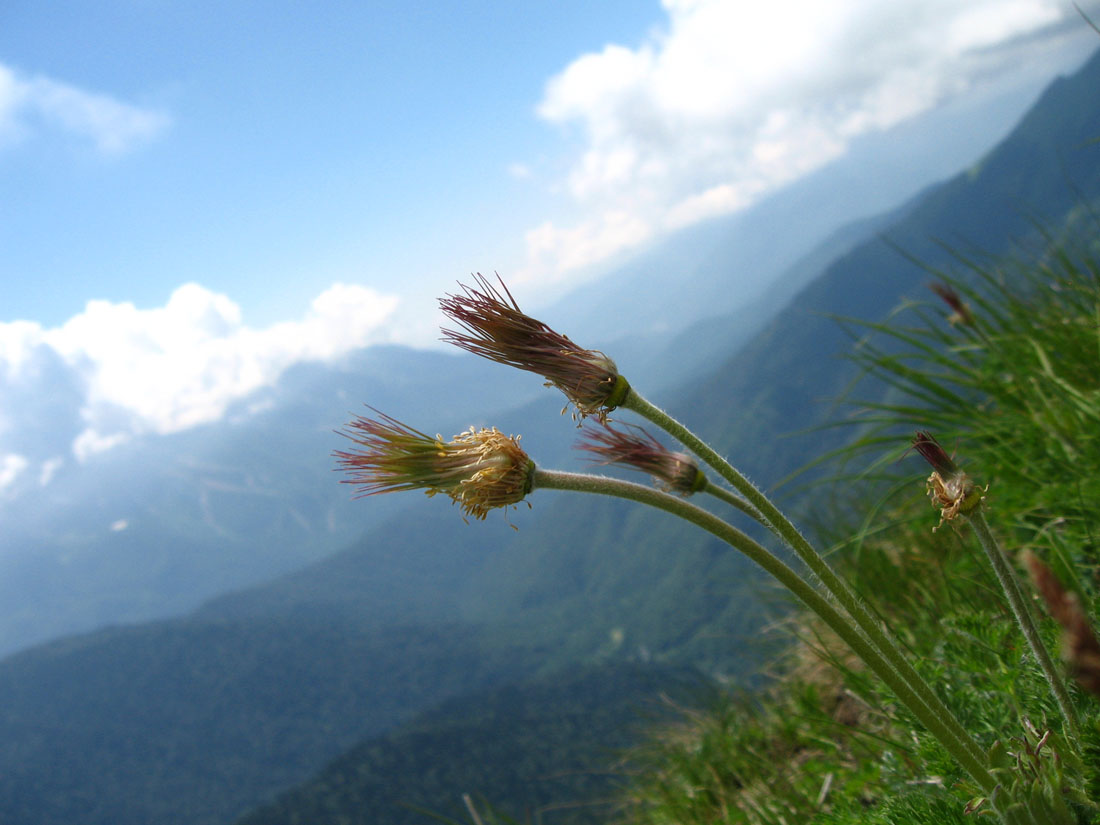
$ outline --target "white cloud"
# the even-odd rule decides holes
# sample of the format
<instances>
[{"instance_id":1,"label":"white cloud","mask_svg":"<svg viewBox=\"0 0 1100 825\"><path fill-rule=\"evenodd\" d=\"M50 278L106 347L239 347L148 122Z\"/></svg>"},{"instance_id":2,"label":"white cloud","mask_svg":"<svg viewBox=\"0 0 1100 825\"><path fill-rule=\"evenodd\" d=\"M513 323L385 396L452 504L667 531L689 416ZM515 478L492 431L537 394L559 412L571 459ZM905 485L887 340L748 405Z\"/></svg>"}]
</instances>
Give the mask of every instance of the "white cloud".
<instances>
[{"instance_id":1,"label":"white cloud","mask_svg":"<svg viewBox=\"0 0 1100 825\"><path fill-rule=\"evenodd\" d=\"M26 321L0 323L0 367L4 370L4 374L19 376L30 363L35 350L42 342L43 330L37 323Z\"/></svg>"},{"instance_id":2,"label":"white cloud","mask_svg":"<svg viewBox=\"0 0 1100 825\"><path fill-rule=\"evenodd\" d=\"M0 145L17 142L42 129L57 129L90 141L100 153L111 155L121 154L155 137L170 124L170 117L164 112L123 102L107 95L88 91L44 76L25 76L0 63Z\"/></svg>"},{"instance_id":3,"label":"white cloud","mask_svg":"<svg viewBox=\"0 0 1100 825\"><path fill-rule=\"evenodd\" d=\"M77 460L83 462L91 456L111 449L125 443L130 440L131 432L115 432L108 435L103 435L95 429L89 428L80 433L74 440L71 449L74 456ZM89 417L94 417L94 412L88 410L93 414Z\"/></svg>"},{"instance_id":4,"label":"white cloud","mask_svg":"<svg viewBox=\"0 0 1100 825\"><path fill-rule=\"evenodd\" d=\"M28 461L24 456L12 453L0 456L0 492L12 484L23 472L29 465Z\"/></svg>"},{"instance_id":5,"label":"white cloud","mask_svg":"<svg viewBox=\"0 0 1100 825\"><path fill-rule=\"evenodd\" d=\"M65 464L64 459L60 457L54 457L43 462L40 468L38 483L42 487L49 485L59 469Z\"/></svg>"},{"instance_id":6,"label":"white cloud","mask_svg":"<svg viewBox=\"0 0 1100 825\"><path fill-rule=\"evenodd\" d=\"M532 170L528 165L518 162L513 162L507 165L507 173L514 179L519 180L530 178L532 174Z\"/></svg>"},{"instance_id":7,"label":"white cloud","mask_svg":"<svg viewBox=\"0 0 1100 825\"><path fill-rule=\"evenodd\" d=\"M564 229L547 222L527 232L525 236L529 257L540 265L556 265L566 270L580 268L597 262L626 249L632 248L650 236L652 230L643 219L625 210L611 210L583 223ZM526 279L522 276L514 280L522 281Z\"/></svg>"},{"instance_id":8,"label":"white cloud","mask_svg":"<svg viewBox=\"0 0 1100 825\"><path fill-rule=\"evenodd\" d=\"M549 278L697 220L742 208L769 192L843 155L852 139L872 131L886 129L972 89L981 79L1026 63L1028 56L1064 34L1064 21L1079 19L1072 3L1065 0L834 0L790 0L784 3L752 3L739 0L663 0L668 22L635 48L614 44L576 59L548 82L537 114L550 123L579 131L583 142L564 182L581 215L572 227L547 223L527 233L529 264L523 276Z\"/></svg>"},{"instance_id":9,"label":"white cloud","mask_svg":"<svg viewBox=\"0 0 1100 825\"><path fill-rule=\"evenodd\" d=\"M45 329L29 321L0 325L0 376L19 381L20 371L37 347L48 347L79 375L84 390L83 429L71 447L79 460L118 445L140 432L168 433L219 419L233 401L274 382L287 367L302 360L328 360L380 340L399 299L357 285L335 284L317 297L303 318L258 329L244 325L238 304L193 282L179 287L163 307L140 309L128 302L89 301L84 311L57 328ZM36 379L30 370L24 381Z\"/></svg>"}]
</instances>

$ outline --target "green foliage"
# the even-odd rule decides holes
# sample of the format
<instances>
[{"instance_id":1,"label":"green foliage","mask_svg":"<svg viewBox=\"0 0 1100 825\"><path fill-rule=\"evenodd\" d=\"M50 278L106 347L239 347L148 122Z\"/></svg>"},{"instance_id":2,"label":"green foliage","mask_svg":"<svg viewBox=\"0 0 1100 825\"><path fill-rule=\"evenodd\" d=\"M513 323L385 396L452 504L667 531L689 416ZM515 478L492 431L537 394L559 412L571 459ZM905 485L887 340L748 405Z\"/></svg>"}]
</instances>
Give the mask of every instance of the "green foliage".
<instances>
[{"instance_id":1,"label":"green foliage","mask_svg":"<svg viewBox=\"0 0 1100 825\"><path fill-rule=\"evenodd\" d=\"M997 266L972 262L964 278L936 273L970 305L973 315L951 323L929 303L907 303L885 323L865 323L855 358L886 390L881 401L860 403L859 438L836 456L844 469L837 485L848 492L830 512L829 531L854 537L837 543L834 561L906 644L922 672L969 730L989 749L1004 799L1027 800L1045 823L1100 822L1096 790L1100 773L1097 699L1077 690L1075 699L1088 731L1081 756L1063 735L1059 712L982 556L965 527L945 526L937 532L919 480L928 469L907 458L906 435L923 428L959 450L957 459L971 476L985 485L987 511L1011 558L1025 547L1047 559L1097 616L1097 546L1100 524L1100 264L1094 226L1079 213L1068 218L1065 232L1079 243L1051 242L1038 257ZM759 705L725 705L715 712L685 716L681 729L662 732L640 756L650 767L636 777L628 823L827 823L964 822L963 807L990 808L945 752L808 617L796 622L795 664ZM836 723L835 695L855 697L866 712L845 729ZM830 666L813 675L804 667L808 650ZM1056 647L1059 631L1050 619L1042 628L1049 646ZM870 469L854 477L849 469L870 457Z\"/></svg>"}]
</instances>

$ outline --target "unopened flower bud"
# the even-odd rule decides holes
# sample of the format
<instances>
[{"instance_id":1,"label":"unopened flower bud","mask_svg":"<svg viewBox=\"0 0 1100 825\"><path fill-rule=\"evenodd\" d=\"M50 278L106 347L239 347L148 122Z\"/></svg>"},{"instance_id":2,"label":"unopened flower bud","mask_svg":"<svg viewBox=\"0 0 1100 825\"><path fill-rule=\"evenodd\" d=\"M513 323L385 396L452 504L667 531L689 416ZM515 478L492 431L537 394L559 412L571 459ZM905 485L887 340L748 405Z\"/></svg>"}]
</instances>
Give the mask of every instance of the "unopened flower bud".
<instances>
[{"instance_id":1,"label":"unopened flower bud","mask_svg":"<svg viewBox=\"0 0 1100 825\"><path fill-rule=\"evenodd\" d=\"M1051 616L1060 624L1063 630L1063 656L1070 668L1074 677L1083 688L1094 695L1100 696L1100 643L1076 595L1066 590L1050 568L1031 553L1026 553L1025 560L1033 583L1046 604Z\"/></svg>"},{"instance_id":2,"label":"unopened flower bud","mask_svg":"<svg viewBox=\"0 0 1100 825\"><path fill-rule=\"evenodd\" d=\"M444 340L477 355L541 375L566 395L582 418L590 415L604 419L606 414L625 401L630 385L619 373L614 362L601 352L578 347L567 337L556 332L543 323L524 314L501 281L499 290L478 273L475 287L461 285L462 295L448 295L439 302L443 312L460 326L458 330L443 330Z\"/></svg>"},{"instance_id":3,"label":"unopened flower bud","mask_svg":"<svg viewBox=\"0 0 1100 825\"><path fill-rule=\"evenodd\" d=\"M976 319L968 304L964 302L956 290L949 285L941 282L935 282L928 285L931 290L946 304L951 308L952 313L947 320L953 326L957 325L972 326L976 325Z\"/></svg>"},{"instance_id":4,"label":"unopened flower bud","mask_svg":"<svg viewBox=\"0 0 1100 825\"><path fill-rule=\"evenodd\" d=\"M589 426L584 433L585 441L578 446L594 455L594 459L604 464L620 464L651 474L662 489L686 496L701 490L707 483L706 476L699 468L694 458L685 453L670 451L643 429L630 425L611 426L605 422L598 426Z\"/></svg>"}]
</instances>

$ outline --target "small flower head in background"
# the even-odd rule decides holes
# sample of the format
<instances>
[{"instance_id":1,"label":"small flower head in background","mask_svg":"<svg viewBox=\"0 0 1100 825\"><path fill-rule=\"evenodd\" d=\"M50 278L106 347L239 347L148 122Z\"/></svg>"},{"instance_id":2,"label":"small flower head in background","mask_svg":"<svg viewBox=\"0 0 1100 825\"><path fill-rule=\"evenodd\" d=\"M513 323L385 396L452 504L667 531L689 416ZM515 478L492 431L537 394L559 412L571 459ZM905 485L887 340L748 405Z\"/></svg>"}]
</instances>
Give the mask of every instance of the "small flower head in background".
<instances>
[{"instance_id":1,"label":"small flower head in background","mask_svg":"<svg viewBox=\"0 0 1100 825\"><path fill-rule=\"evenodd\" d=\"M1063 644L1062 653L1074 677L1083 688L1096 696L1100 696L1100 644L1076 595L1066 590L1050 568L1029 551L1024 558L1034 585L1046 604L1050 614L1063 628Z\"/></svg>"},{"instance_id":2,"label":"small flower head in background","mask_svg":"<svg viewBox=\"0 0 1100 825\"><path fill-rule=\"evenodd\" d=\"M940 527L946 521L952 521L960 515L966 515L974 511L982 502L982 490L963 472L959 468L935 438L928 432L918 431L912 442L912 446L934 469L927 481L928 492L934 506L940 506L941 518Z\"/></svg>"},{"instance_id":3,"label":"small flower head in background","mask_svg":"<svg viewBox=\"0 0 1100 825\"><path fill-rule=\"evenodd\" d=\"M707 480L705 474L701 472L695 459L685 453L670 451L643 429L630 425L613 426L605 422L601 425L587 427L584 432L584 440L579 446L593 455L593 460L603 464L620 464L651 474L662 489L686 496L699 491L706 485Z\"/></svg>"},{"instance_id":4,"label":"small flower head in background","mask_svg":"<svg viewBox=\"0 0 1100 825\"><path fill-rule=\"evenodd\" d=\"M397 491L423 489L430 496L443 492L458 503L466 514L483 520L490 509L518 504L530 492L533 463L518 443L518 437L505 436L496 429L469 430L448 441L419 432L377 411L377 419L358 417L341 433L357 444L359 449L335 452L339 465L350 476L343 482L358 486L361 496Z\"/></svg>"},{"instance_id":5,"label":"small flower head in background","mask_svg":"<svg viewBox=\"0 0 1100 825\"><path fill-rule=\"evenodd\" d=\"M927 286L953 311L947 320L952 325L975 326L976 319L968 304L964 302L956 290L949 285L941 282L933 282Z\"/></svg>"},{"instance_id":6,"label":"small flower head in background","mask_svg":"<svg viewBox=\"0 0 1100 825\"><path fill-rule=\"evenodd\" d=\"M443 312L460 326L458 330L443 330L445 341L477 355L541 375L568 397L581 417L596 416L602 419L625 399L630 386L618 372L615 363L603 353L578 347L567 337L556 332L543 323L523 314L502 281L499 290L479 273L475 277L476 287L461 285L462 294L447 296L439 301Z\"/></svg>"}]
</instances>

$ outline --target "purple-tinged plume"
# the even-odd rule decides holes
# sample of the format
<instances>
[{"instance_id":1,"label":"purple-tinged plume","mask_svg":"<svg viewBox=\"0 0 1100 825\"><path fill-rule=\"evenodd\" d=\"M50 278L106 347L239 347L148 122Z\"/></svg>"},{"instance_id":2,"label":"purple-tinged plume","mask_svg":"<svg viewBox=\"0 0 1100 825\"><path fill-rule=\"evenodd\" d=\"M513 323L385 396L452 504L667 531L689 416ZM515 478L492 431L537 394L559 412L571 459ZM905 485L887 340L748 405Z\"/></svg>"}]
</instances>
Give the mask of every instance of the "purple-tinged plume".
<instances>
[{"instance_id":1,"label":"purple-tinged plume","mask_svg":"<svg viewBox=\"0 0 1100 825\"><path fill-rule=\"evenodd\" d=\"M462 294L448 296L440 300L442 311L458 325L458 330L444 329L444 340L477 355L541 375L553 386L561 390L574 405L581 417L596 416L602 419L625 399L630 389L626 379L619 375L615 363L601 352L580 348L567 337L523 313L499 277L500 289L478 273L474 286L461 285Z\"/></svg>"},{"instance_id":2,"label":"purple-tinged plume","mask_svg":"<svg viewBox=\"0 0 1100 825\"><path fill-rule=\"evenodd\" d=\"M635 426L622 424L613 426L605 422L601 425L589 426L584 430L584 441L578 446L592 454L593 460L603 464L623 465L650 474L663 489L687 496L699 491L707 484L706 475L701 472L694 458L685 453L670 451L643 429Z\"/></svg>"}]
</instances>

